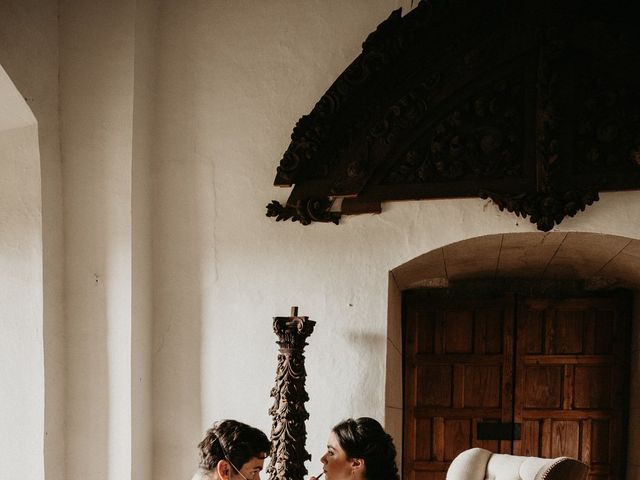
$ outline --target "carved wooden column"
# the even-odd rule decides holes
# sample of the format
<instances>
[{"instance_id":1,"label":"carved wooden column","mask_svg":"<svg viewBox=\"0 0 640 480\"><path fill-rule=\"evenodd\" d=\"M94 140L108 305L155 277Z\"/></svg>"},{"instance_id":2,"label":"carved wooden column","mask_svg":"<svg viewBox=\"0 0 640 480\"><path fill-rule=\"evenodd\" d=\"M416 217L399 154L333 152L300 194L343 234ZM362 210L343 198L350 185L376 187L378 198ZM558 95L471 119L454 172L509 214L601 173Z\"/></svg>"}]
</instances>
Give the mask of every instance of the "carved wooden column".
<instances>
[{"instance_id":1,"label":"carved wooden column","mask_svg":"<svg viewBox=\"0 0 640 480\"><path fill-rule=\"evenodd\" d=\"M304 365L304 348L307 344L305 340L313 331L315 323L304 316L298 316L298 309L294 306L291 310L291 317L274 317L273 328L278 337L279 352L275 386L271 391L274 402L268 413L273 417L271 436L271 461L267 472L270 480L302 480L307 473L304 462L312 457L305 449L306 435L305 422L309 416L305 408L305 403L309 398L305 388L306 371Z\"/></svg>"}]
</instances>

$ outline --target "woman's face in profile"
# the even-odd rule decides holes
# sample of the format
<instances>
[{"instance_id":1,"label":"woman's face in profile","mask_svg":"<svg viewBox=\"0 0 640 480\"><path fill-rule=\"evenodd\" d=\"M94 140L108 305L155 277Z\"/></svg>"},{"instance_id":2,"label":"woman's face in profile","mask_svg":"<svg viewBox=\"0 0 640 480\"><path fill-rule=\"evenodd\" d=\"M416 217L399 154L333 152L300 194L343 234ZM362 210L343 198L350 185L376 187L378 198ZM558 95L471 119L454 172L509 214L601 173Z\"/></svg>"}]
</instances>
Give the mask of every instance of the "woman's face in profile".
<instances>
[{"instance_id":1,"label":"woman's face in profile","mask_svg":"<svg viewBox=\"0 0 640 480\"><path fill-rule=\"evenodd\" d=\"M320 458L323 465L323 470L327 480L341 480L350 479L352 475L352 466L350 460L340 445L337 437L333 431L332 431L329 437L327 445L327 452Z\"/></svg>"}]
</instances>

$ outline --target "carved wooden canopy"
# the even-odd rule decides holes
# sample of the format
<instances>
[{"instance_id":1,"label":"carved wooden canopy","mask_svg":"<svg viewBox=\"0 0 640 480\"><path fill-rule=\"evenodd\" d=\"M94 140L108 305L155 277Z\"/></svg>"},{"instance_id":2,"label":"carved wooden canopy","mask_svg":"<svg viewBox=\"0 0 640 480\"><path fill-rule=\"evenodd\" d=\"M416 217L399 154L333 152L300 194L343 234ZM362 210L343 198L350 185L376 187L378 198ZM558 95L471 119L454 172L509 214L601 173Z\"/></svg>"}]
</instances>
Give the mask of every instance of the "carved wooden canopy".
<instances>
[{"instance_id":1,"label":"carved wooden canopy","mask_svg":"<svg viewBox=\"0 0 640 480\"><path fill-rule=\"evenodd\" d=\"M525 0L424 0L403 18L397 9L363 42L363 51L335 81L310 112L298 121L291 136L292 140L277 168L275 186L294 186L285 206L274 200L267 208L267 215L280 220L338 222L341 215L381 211L381 201L479 196L492 199L500 208L527 217L544 232L598 200L598 191L640 189L640 31L635 1Z\"/></svg>"}]
</instances>

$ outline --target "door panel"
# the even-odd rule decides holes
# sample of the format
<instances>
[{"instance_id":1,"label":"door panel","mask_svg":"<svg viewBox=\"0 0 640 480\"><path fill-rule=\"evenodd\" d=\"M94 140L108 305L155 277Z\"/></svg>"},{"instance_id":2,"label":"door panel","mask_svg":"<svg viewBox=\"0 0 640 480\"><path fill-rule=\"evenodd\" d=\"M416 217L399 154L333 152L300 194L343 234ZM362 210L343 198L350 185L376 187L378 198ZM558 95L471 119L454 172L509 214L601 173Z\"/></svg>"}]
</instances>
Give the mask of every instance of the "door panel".
<instances>
[{"instance_id":1,"label":"door panel","mask_svg":"<svg viewBox=\"0 0 640 480\"><path fill-rule=\"evenodd\" d=\"M513 414L512 398L514 303L511 297L496 300L449 302L416 302L407 304L405 329L406 333L405 358L405 438L413 439L404 446L407 451L404 461L406 479L417 480L444 478L449 464L460 451L477 446L497 451L511 452L511 442L476 439L478 421L510 422Z\"/></svg>"},{"instance_id":2,"label":"door panel","mask_svg":"<svg viewBox=\"0 0 640 480\"><path fill-rule=\"evenodd\" d=\"M541 456L571 456L590 464L590 478L621 479L624 471L623 458L625 447L623 426L626 418L626 403L625 387L628 371L629 325L626 304L618 299L599 298L556 300L530 298L519 301L516 355L515 421L525 423L527 434L514 443L514 453Z\"/></svg>"},{"instance_id":3,"label":"door panel","mask_svg":"<svg viewBox=\"0 0 640 480\"><path fill-rule=\"evenodd\" d=\"M616 297L556 300L508 295L501 298L477 300L461 299L436 300L415 295L405 300L405 371L404 474L410 480L443 480L450 461L463 450L477 446L496 452L547 457L570 456L591 464L590 480L611 480L623 478L624 454L629 347L629 313L626 301ZM477 438L478 424L503 422L508 434L512 421L520 425L520 438L515 440L481 440Z\"/></svg>"}]
</instances>

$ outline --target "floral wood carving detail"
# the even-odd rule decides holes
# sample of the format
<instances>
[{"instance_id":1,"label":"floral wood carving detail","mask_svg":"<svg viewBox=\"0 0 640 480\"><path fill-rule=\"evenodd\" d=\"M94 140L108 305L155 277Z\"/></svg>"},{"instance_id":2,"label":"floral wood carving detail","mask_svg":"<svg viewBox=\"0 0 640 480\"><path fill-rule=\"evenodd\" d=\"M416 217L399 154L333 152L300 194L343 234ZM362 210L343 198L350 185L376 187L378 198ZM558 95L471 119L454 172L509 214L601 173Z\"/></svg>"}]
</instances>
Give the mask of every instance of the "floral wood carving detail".
<instances>
[{"instance_id":1,"label":"floral wood carving detail","mask_svg":"<svg viewBox=\"0 0 640 480\"><path fill-rule=\"evenodd\" d=\"M330 212L331 202L328 198L326 199L309 199L302 201L298 201L294 207L288 206L284 206L277 201L273 200L267 207L267 217L275 217L276 221L283 221L290 220L293 222L299 222L303 225L308 225L312 222L330 222L339 225L340 213Z\"/></svg>"},{"instance_id":2,"label":"floral wood carving detail","mask_svg":"<svg viewBox=\"0 0 640 480\"><path fill-rule=\"evenodd\" d=\"M546 32L547 39L540 49L538 69L538 102L536 111L537 151L539 174L539 191L547 193L553 188L553 177L560 164L561 156L561 137L558 112L562 109L561 100L560 64L566 51L565 42L560 39L556 28L548 28Z\"/></svg>"},{"instance_id":3,"label":"floral wood carving detail","mask_svg":"<svg viewBox=\"0 0 640 480\"><path fill-rule=\"evenodd\" d=\"M599 196L597 190L587 190L583 191L576 190L565 192L550 192L545 194L535 193L513 194L499 194L494 192L480 191L480 197L484 199L489 198L495 203L501 211L506 210L523 218L529 217L531 222L535 224L539 230L547 232L551 230L555 225L560 224L566 216L572 217L579 211L584 211L587 206L599 200Z\"/></svg>"},{"instance_id":4,"label":"floral wood carving detail","mask_svg":"<svg viewBox=\"0 0 640 480\"><path fill-rule=\"evenodd\" d=\"M273 417L271 435L271 461L267 473L270 480L302 480L307 473L304 462L311 459L311 455L305 450L306 434L305 421L310 417L305 408L305 402L309 400L305 387L306 374L303 355L307 337L313 332L315 322L304 316L298 316L297 307L292 307L291 317L274 317L273 328L279 339L276 343L279 345L278 363L275 380L276 384L271 391L271 397L275 400L268 413Z\"/></svg>"},{"instance_id":5,"label":"floral wood carving detail","mask_svg":"<svg viewBox=\"0 0 640 480\"><path fill-rule=\"evenodd\" d=\"M492 176L497 178L521 175L522 165L524 119L523 114L523 87L521 83L508 83L503 81L495 84L491 89L466 101L440 121L422 138L408 149L402 161L395 166L381 183L385 184L412 183L453 180L472 175L480 177Z\"/></svg>"},{"instance_id":6,"label":"floral wood carving detail","mask_svg":"<svg viewBox=\"0 0 640 480\"><path fill-rule=\"evenodd\" d=\"M310 113L300 118L292 132L290 145L284 154L277 169L276 185L289 185L306 177L314 178L327 176L329 166L325 161L317 161L317 153L323 146L328 135L333 131L336 117L341 113L346 102L360 86L368 82L392 60L397 57L399 51L402 47L402 42L398 41L396 33L401 19L401 9L392 12L390 16L378 26L376 31L372 32L363 45L363 52L348 67L316 104ZM308 168L310 159L314 160L312 168ZM308 170L301 173L305 165Z\"/></svg>"},{"instance_id":7,"label":"floral wood carving detail","mask_svg":"<svg viewBox=\"0 0 640 480\"><path fill-rule=\"evenodd\" d=\"M613 168L636 175L640 174L640 95L637 90L618 85L612 85L596 71L589 71L587 75L581 76L577 91L581 102L577 119L576 160L573 168L578 172L596 172L604 175Z\"/></svg>"}]
</instances>

